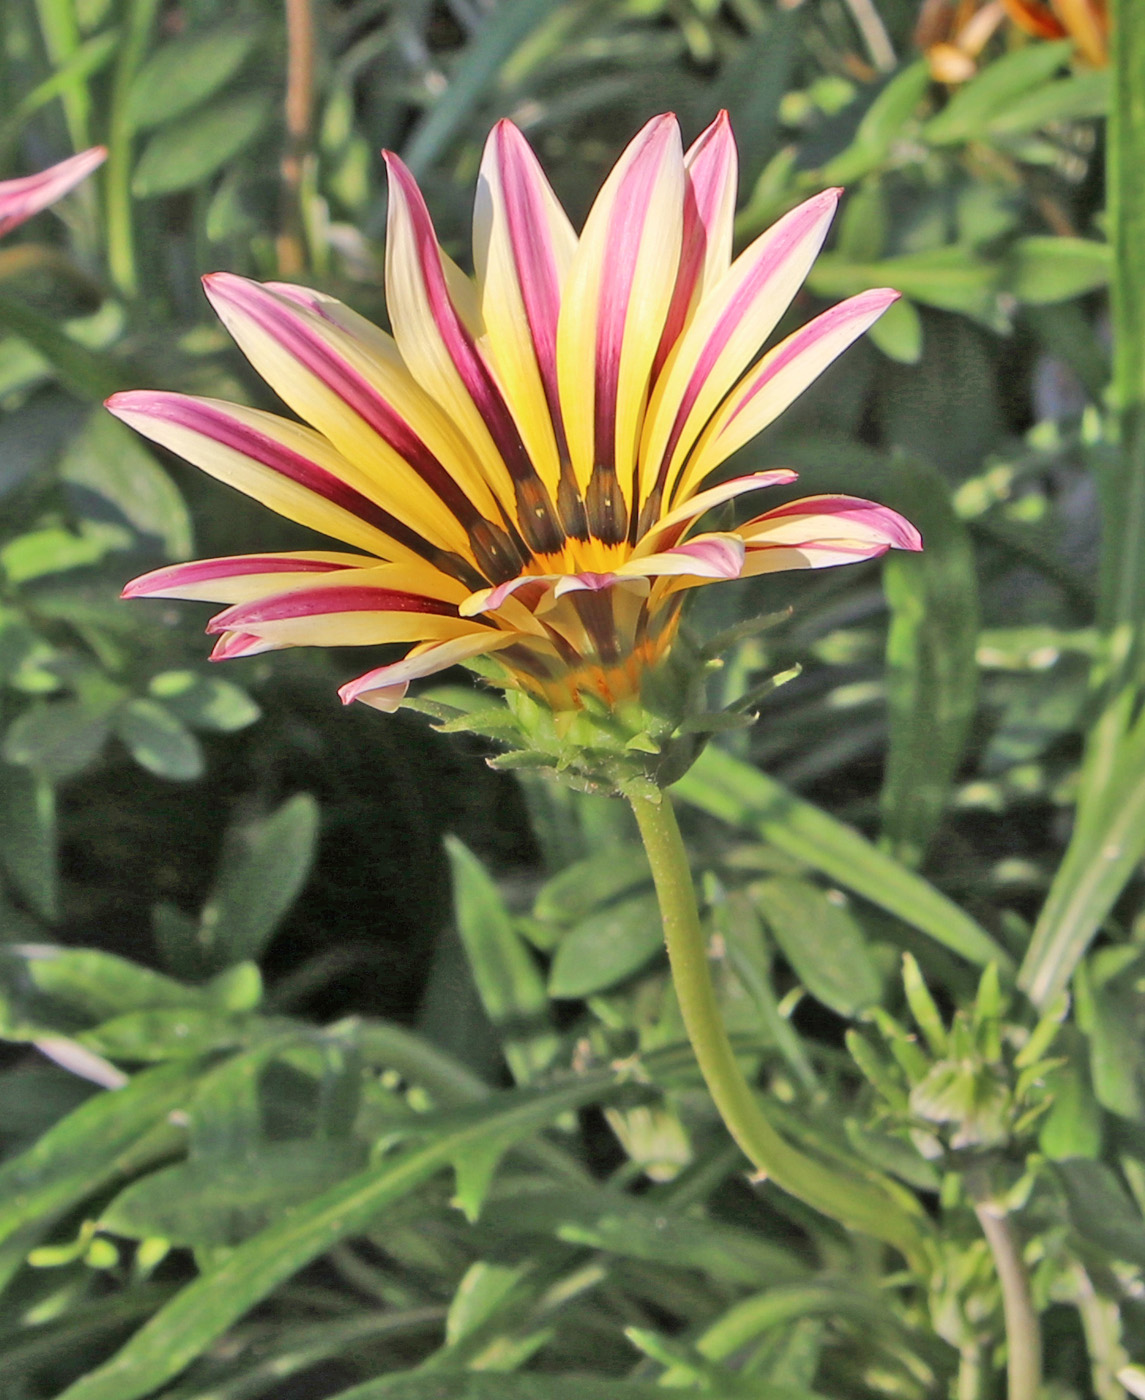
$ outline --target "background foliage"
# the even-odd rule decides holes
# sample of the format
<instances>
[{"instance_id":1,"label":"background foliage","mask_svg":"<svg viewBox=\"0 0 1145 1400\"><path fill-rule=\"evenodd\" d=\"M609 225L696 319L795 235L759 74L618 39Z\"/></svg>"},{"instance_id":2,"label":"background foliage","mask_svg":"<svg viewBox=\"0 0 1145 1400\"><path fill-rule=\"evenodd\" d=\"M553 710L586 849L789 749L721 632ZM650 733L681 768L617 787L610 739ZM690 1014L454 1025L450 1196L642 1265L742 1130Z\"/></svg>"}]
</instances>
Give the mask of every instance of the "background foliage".
<instances>
[{"instance_id":1,"label":"background foliage","mask_svg":"<svg viewBox=\"0 0 1145 1400\"><path fill-rule=\"evenodd\" d=\"M0 778L0 1368L4 1400L169 1399L642 1400L666 1387L755 1400L998 1395L1005 1353L998 1267L1026 1280L1045 1340L1047 1394L1105 1399L1145 1393L1145 1066L1141 1047L1145 732L1137 721L1143 484L1138 177L1132 120L1109 107L1109 71L1005 25L944 84L934 44L966 45L954 7L927 4L927 63L910 0L450 0L182 0L9 0L0 11L0 169L15 175L102 140L106 170L0 250L0 668L3 733ZM304 543L301 533L145 447L97 406L116 387L171 387L262 404L262 390L208 313L196 279L213 268L309 281L381 321L382 145L398 149L423 183L444 243L461 258L481 142L502 114L521 122L577 219L624 141L648 115L673 108L690 139L721 105L730 109L741 152L741 242L813 189L845 183L843 214L796 313L875 284L901 288L904 301L736 465L798 467L801 491L852 490L899 507L923 528L927 552L876 566L702 591L691 624L702 637L767 612L714 681L721 704L802 665L679 784L727 1020L794 1141L853 1170L886 1172L925 1205L929 1254L911 1266L745 1176L683 1045L647 869L623 805L488 771L476 742L435 736L417 715L342 711L332 693L362 659L297 651L209 669L194 607L118 602L122 580L166 560ZM462 673L438 697L463 709L475 698ZM1139 34L1118 60L1143 84Z\"/></svg>"}]
</instances>

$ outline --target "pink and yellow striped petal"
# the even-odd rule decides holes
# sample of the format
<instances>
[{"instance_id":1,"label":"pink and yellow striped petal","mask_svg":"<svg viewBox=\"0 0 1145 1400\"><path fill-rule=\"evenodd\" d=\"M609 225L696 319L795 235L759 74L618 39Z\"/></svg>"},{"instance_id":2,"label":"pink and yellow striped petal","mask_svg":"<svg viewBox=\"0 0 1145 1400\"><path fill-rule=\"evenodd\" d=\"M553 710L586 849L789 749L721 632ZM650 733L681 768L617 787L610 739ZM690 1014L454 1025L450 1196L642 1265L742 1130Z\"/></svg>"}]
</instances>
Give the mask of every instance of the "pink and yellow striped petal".
<instances>
[{"instance_id":1,"label":"pink and yellow striped petal","mask_svg":"<svg viewBox=\"0 0 1145 1400\"><path fill-rule=\"evenodd\" d=\"M32 175L0 182L0 236L5 235L37 213L51 205L84 179L103 163L107 156L106 148L98 145Z\"/></svg>"},{"instance_id":2,"label":"pink and yellow striped petal","mask_svg":"<svg viewBox=\"0 0 1145 1400\"><path fill-rule=\"evenodd\" d=\"M638 508L637 449L652 369L675 288L682 240L685 177L679 129L673 116L661 116L648 123L621 156L592 207L570 268L562 303L557 338L560 398L573 468L587 504L592 533L607 543L618 543L628 536L630 514Z\"/></svg>"},{"instance_id":3,"label":"pink and yellow striped petal","mask_svg":"<svg viewBox=\"0 0 1145 1400\"><path fill-rule=\"evenodd\" d=\"M690 491L733 454L767 427L900 297L899 292L884 288L863 292L823 312L777 345L733 388L704 431L679 482L678 493Z\"/></svg>"},{"instance_id":4,"label":"pink and yellow striped petal","mask_svg":"<svg viewBox=\"0 0 1145 1400\"><path fill-rule=\"evenodd\" d=\"M689 497L655 523L639 541L633 553L634 559L674 545L694 522L708 511L742 495L772 486L792 484L798 477L798 473L788 468L777 468L732 479Z\"/></svg>"},{"instance_id":5,"label":"pink and yellow striped petal","mask_svg":"<svg viewBox=\"0 0 1145 1400\"><path fill-rule=\"evenodd\" d=\"M341 455L320 433L267 412L220 401L158 391L130 391L113 395L106 403L109 410L140 433L291 520L385 558L431 558L451 548L468 552L468 539L455 520L442 512L443 533L420 532L380 504L376 481Z\"/></svg>"},{"instance_id":6,"label":"pink and yellow striped petal","mask_svg":"<svg viewBox=\"0 0 1145 1400\"><path fill-rule=\"evenodd\" d=\"M386 258L387 299L397 344L411 373L439 403L473 447L498 498L515 512L518 526L534 552L545 553L559 551L562 541L549 493L527 451L522 436L491 369L459 309L425 203L409 171L395 154L385 153L390 179Z\"/></svg>"},{"instance_id":7,"label":"pink and yellow striped petal","mask_svg":"<svg viewBox=\"0 0 1145 1400\"><path fill-rule=\"evenodd\" d=\"M512 123L502 119L491 132L483 156L474 209L474 258L488 351L529 454L554 499L559 489L562 454L566 455L557 381L557 329L562 292L578 239L526 140Z\"/></svg>"},{"instance_id":8,"label":"pink and yellow striped petal","mask_svg":"<svg viewBox=\"0 0 1145 1400\"><path fill-rule=\"evenodd\" d=\"M410 681L431 675L478 656L491 653L510 645L519 640L514 634L483 629L442 642L427 642L415 647L403 660L370 671L341 687L338 693L345 705L357 700L388 713L396 711L407 692Z\"/></svg>"},{"instance_id":9,"label":"pink and yellow striped petal","mask_svg":"<svg viewBox=\"0 0 1145 1400\"><path fill-rule=\"evenodd\" d=\"M729 271L702 301L659 379L648 412L641 450L643 475L651 490L659 484L669 500L678 475L699 434L789 306L821 248L838 203L839 190L829 189L798 206L765 232L736 260Z\"/></svg>"},{"instance_id":10,"label":"pink and yellow striped petal","mask_svg":"<svg viewBox=\"0 0 1145 1400\"><path fill-rule=\"evenodd\" d=\"M315 428L381 492L388 508L451 549L462 549L466 531L474 520L496 516L496 504L464 437L410 375L392 341L378 330L367 340L356 334L347 308L334 311L328 299L314 293L287 296L231 274L213 274L203 280L210 302L252 365L290 407Z\"/></svg>"},{"instance_id":11,"label":"pink and yellow striped petal","mask_svg":"<svg viewBox=\"0 0 1145 1400\"><path fill-rule=\"evenodd\" d=\"M924 546L918 530L901 515L887 507L860 498L826 495L804 498L789 503L744 524L738 532L744 540L747 552L742 576L790 569L827 567L874 558L893 548L917 552Z\"/></svg>"},{"instance_id":12,"label":"pink and yellow striped petal","mask_svg":"<svg viewBox=\"0 0 1145 1400\"><path fill-rule=\"evenodd\" d=\"M229 608L208 622L207 633L244 632L280 646L349 646L442 640L474 631L472 621L460 618L455 604L392 586L394 579L383 570L359 572L355 582L338 581L276 594Z\"/></svg>"},{"instance_id":13,"label":"pink and yellow striped petal","mask_svg":"<svg viewBox=\"0 0 1145 1400\"><path fill-rule=\"evenodd\" d=\"M685 153L685 185L682 242L676 286L652 372L654 380L703 296L728 272L731 260L738 167L738 158L727 112L723 110Z\"/></svg>"},{"instance_id":14,"label":"pink and yellow striped petal","mask_svg":"<svg viewBox=\"0 0 1145 1400\"><path fill-rule=\"evenodd\" d=\"M358 555L314 552L295 552L213 558L163 567L136 578L123 587L122 598L150 597L235 604L314 584L315 576L374 567L381 561Z\"/></svg>"},{"instance_id":15,"label":"pink and yellow striped petal","mask_svg":"<svg viewBox=\"0 0 1145 1400\"><path fill-rule=\"evenodd\" d=\"M711 532L694 536L686 542L665 550L629 560L615 569L617 577L691 577L705 581L736 579L741 575L745 556L745 543L739 534Z\"/></svg>"}]
</instances>

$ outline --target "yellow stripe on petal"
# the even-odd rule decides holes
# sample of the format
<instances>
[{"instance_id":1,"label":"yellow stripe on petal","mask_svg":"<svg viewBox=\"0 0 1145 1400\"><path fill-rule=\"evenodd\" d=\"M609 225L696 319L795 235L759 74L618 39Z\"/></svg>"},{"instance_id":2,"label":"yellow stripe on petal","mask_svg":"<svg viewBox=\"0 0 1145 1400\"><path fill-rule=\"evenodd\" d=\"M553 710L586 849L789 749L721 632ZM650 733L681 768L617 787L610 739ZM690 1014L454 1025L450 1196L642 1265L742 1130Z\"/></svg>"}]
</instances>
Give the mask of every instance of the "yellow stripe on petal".
<instances>
[{"instance_id":1,"label":"yellow stripe on petal","mask_svg":"<svg viewBox=\"0 0 1145 1400\"><path fill-rule=\"evenodd\" d=\"M338 452L326 438L308 428L264 411L215 400L151 391L135 391L115 395L107 401L109 410L143 435L289 519L322 533L384 557L417 558L418 538L438 547L468 552L468 539L452 517L442 511L441 531L402 531L402 523L380 503L376 480Z\"/></svg>"},{"instance_id":2,"label":"yellow stripe on petal","mask_svg":"<svg viewBox=\"0 0 1145 1400\"><path fill-rule=\"evenodd\" d=\"M474 257L488 352L531 459L555 500L560 486L562 431L556 377L556 340L561 294L576 246L576 236L525 139L511 123L502 120L491 133L483 156L474 209Z\"/></svg>"},{"instance_id":3,"label":"yellow stripe on petal","mask_svg":"<svg viewBox=\"0 0 1145 1400\"><path fill-rule=\"evenodd\" d=\"M453 419L481 460L488 481L501 502L514 516L521 535L534 553L555 553L562 548L564 537L549 490L531 458L499 384L472 331L473 306L464 316L457 301L458 271L443 258L424 200L408 170L394 154L386 153L390 182L386 261L387 298L396 340L412 373ZM463 301L470 302L476 293L466 286Z\"/></svg>"},{"instance_id":4,"label":"yellow stripe on petal","mask_svg":"<svg viewBox=\"0 0 1145 1400\"><path fill-rule=\"evenodd\" d=\"M212 304L252 365L291 408L328 438L384 495L385 505L417 528L429 531L452 548L462 548L464 516L496 516L496 505L464 437L412 378L391 338L334 300L303 288L271 290L230 274L215 274L204 280Z\"/></svg>"},{"instance_id":5,"label":"yellow stripe on petal","mask_svg":"<svg viewBox=\"0 0 1145 1400\"><path fill-rule=\"evenodd\" d=\"M312 587L321 576L378 567L378 561L358 555L314 551L238 556L195 561L162 567L129 582L122 591L123 598L148 597L236 604L301 587Z\"/></svg>"},{"instance_id":6,"label":"yellow stripe on petal","mask_svg":"<svg viewBox=\"0 0 1145 1400\"><path fill-rule=\"evenodd\" d=\"M622 154L593 205L573 259L563 295L558 332L558 372L560 396L573 468L588 503L592 533L611 544L626 537L632 508L637 449L648 393L650 375L674 291L682 238L684 180L683 156L676 119L664 116L650 122ZM594 482L601 483L593 500Z\"/></svg>"},{"instance_id":7,"label":"yellow stripe on petal","mask_svg":"<svg viewBox=\"0 0 1145 1400\"><path fill-rule=\"evenodd\" d=\"M691 491L724 461L767 427L827 369L829 365L878 319L900 295L891 289L874 289L855 296L829 309L777 345L735 386L704 431L679 483L678 496Z\"/></svg>"},{"instance_id":8,"label":"yellow stripe on petal","mask_svg":"<svg viewBox=\"0 0 1145 1400\"><path fill-rule=\"evenodd\" d=\"M838 201L838 190L828 190L792 210L741 254L724 277L702 301L659 378L649 410L641 452L645 481L660 484L670 500L676 479L696 439L729 390L759 350L801 286L825 238Z\"/></svg>"}]
</instances>

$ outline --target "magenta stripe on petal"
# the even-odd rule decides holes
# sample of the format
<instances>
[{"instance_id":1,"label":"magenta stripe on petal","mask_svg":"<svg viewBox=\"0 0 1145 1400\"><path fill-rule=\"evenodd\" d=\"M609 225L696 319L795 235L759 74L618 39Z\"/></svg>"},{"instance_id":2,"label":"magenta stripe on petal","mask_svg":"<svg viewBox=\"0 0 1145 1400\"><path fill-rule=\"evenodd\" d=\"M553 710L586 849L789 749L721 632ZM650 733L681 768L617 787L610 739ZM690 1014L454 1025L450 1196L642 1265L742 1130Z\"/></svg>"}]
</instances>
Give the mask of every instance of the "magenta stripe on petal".
<instances>
[{"instance_id":1,"label":"magenta stripe on petal","mask_svg":"<svg viewBox=\"0 0 1145 1400\"><path fill-rule=\"evenodd\" d=\"M890 547L919 552L923 547L922 537L914 525L894 510L864 499L847 496L820 496L803 498L775 508L747 523L741 529L746 531L761 523L795 516L806 517L818 536L829 539L830 517L839 517L867 527L885 537ZM809 537L808 543L817 543L816 537Z\"/></svg>"},{"instance_id":2,"label":"magenta stripe on petal","mask_svg":"<svg viewBox=\"0 0 1145 1400\"><path fill-rule=\"evenodd\" d=\"M732 422L776 376L825 337L837 332L851 323L864 323L855 331L856 337L871 318L880 314L902 296L893 289L880 288L870 290L852 297L828 309L794 333L778 348L727 422Z\"/></svg>"},{"instance_id":3,"label":"magenta stripe on petal","mask_svg":"<svg viewBox=\"0 0 1145 1400\"><path fill-rule=\"evenodd\" d=\"M632 579L625 579L613 572L583 571L579 573L562 577L554 588L554 597L559 598L574 592L600 592L608 589L619 583L627 582L632 583Z\"/></svg>"},{"instance_id":4,"label":"magenta stripe on petal","mask_svg":"<svg viewBox=\"0 0 1145 1400\"><path fill-rule=\"evenodd\" d=\"M523 600L528 607L534 607L554 576L522 575L491 588L477 591L461 603L459 611L462 616L474 616L479 613L495 611L509 598L522 590L529 590Z\"/></svg>"},{"instance_id":5,"label":"magenta stripe on petal","mask_svg":"<svg viewBox=\"0 0 1145 1400\"><path fill-rule=\"evenodd\" d=\"M405 612L457 617L457 606L435 599L402 591L366 586L335 586L286 593L232 607L211 620L206 630L211 634L226 630L240 630L261 624L303 617L360 612Z\"/></svg>"},{"instance_id":6,"label":"magenta stripe on petal","mask_svg":"<svg viewBox=\"0 0 1145 1400\"><path fill-rule=\"evenodd\" d=\"M735 146L727 112L722 109L715 119L690 148L685 157L686 177L681 255L675 290L652 371L653 382L682 330L704 267L716 217L722 204L726 182L731 178L736 156Z\"/></svg>"},{"instance_id":7,"label":"magenta stripe on petal","mask_svg":"<svg viewBox=\"0 0 1145 1400\"><path fill-rule=\"evenodd\" d=\"M556 363L557 330L560 306L560 288L557 264L548 234L548 219L537 186L536 159L522 134L512 122L504 119L497 123L493 134L510 241L525 310L544 389L554 423L560 432L559 402Z\"/></svg>"},{"instance_id":8,"label":"magenta stripe on petal","mask_svg":"<svg viewBox=\"0 0 1145 1400\"><path fill-rule=\"evenodd\" d=\"M701 541L686 542L665 552L675 555L687 557L703 564L719 576L728 579L738 578L742 570L744 550L742 544L723 539L710 539Z\"/></svg>"},{"instance_id":9,"label":"magenta stripe on petal","mask_svg":"<svg viewBox=\"0 0 1145 1400\"><path fill-rule=\"evenodd\" d=\"M279 556L246 555L203 560L169 566L154 570L127 583L120 594L124 598L144 597L163 593L168 590L220 579L279 573L332 572L354 567L348 564L303 558L286 559Z\"/></svg>"},{"instance_id":10,"label":"magenta stripe on petal","mask_svg":"<svg viewBox=\"0 0 1145 1400\"><path fill-rule=\"evenodd\" d=\"M352 367L300 318L280 294L270 293L258 284L232 274L216 273L203 278L207 294L213 304L232 305L283 346L297 361L351 408L416 471L461 523L468 528L478 521L479 513L452 476L393 407ZM291 297L290 302L306 305L302 297Z\"/></svg>"},{"instance_id":11,"label":"magenta stripe on petal","mask_svg":"<svg viewBox=\"0 0 1145 1400\"><path fill-rule=\"evenodd\" d=\"M430 310L446 349L475 405L488 427L512 479L516 482L534 479L536 474L511 415L487 365L452 302L445 279L437 239L427 207L413 176L401 160L391 152L383 152L390 177L400 188L408 209L414 236L415 249Z\"/></svg>"},{"instance_id":12,"label":"magenta stripe on petal","mask_svg":"<svg viewBox=\"0 0 1145 1400\"><path fill-rule=\"evenodd\" d=\"M730 339L765 287L827 211L834 211L842 190L831 188L805 202L774 226L775 236L769 239L759 253L753 266L720 316L700 354L679 406L660 466L660 479L666 473L694 405Z\"/></svg>"},{"instance_id":13,"label":"magenta stripe on petal","mask_svg":"<svg viewBox=\"0 0 1145 1400\"><path fill-rule=\"evenodd\" d=\"M254 635L240 632L226 632L218 638L208 658L212 662L230 660L259 654L272 650L278 649L276 644Z\"/></svg>"},{"instance_id":14,"label":"magenta stripe on petal","mask_svg":"<svg viewBox=\"0 0 1145 1400\"><path fill-rule=\"evenodd\" d=\"M596 365L594 410L595 446L594 463L606 469L615 469L617 400L621 356L633 282L637 265L645 216L659 175L664 146L676 138L677 128L675 118L667 115L652 119L636 139L641 146L624 175L609 216L608 233L599 289L599 306L596 333Z\"/></svg>"},{"instance_id":15,"label":"magenta stripe on petal","mask_svg":"<svg viewBox=\"0 0 1145 1400\"><path fill-rule=\"evenodd\" d=\"M159 391L127 391L115 394L105 402L111 413L135 415L166 422L202 435L261 464L374 527L422 557L435 561L442 553L396 517L326 469L205 400Z\"/></svg>"},{"instance_id":16,"label":"magenta stripe on petal","mask_svg":"<svg viewBox=\"0 0 1145 1400\"><path fill-rule=\"evenodd\" d=\"M0 182L0 236L4 235L32 216L55 202L104 162L107 155L106 148L98 145L32 175Z\"/></svg>"}]
</instances>

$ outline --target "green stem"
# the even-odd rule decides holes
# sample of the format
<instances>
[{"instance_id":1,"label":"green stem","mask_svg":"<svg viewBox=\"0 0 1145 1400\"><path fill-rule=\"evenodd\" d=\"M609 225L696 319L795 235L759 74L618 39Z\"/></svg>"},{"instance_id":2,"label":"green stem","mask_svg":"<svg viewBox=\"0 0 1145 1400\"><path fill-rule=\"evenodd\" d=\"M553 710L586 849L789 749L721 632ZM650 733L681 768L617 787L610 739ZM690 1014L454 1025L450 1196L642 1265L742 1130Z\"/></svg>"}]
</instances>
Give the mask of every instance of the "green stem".
<instances>
[{"instance_id":1,"label":"green stem","mask_svg":"<svg viewBox=\"0 0 1145 1400\"><path fill-rule=\"evenodd\" d=\"M1042 1349L1039 1317L1033 1302L1028 1278L1019 1243L1007 1213L992 1200L987 1184L969 1172L964 1182L974 1204L974 1209L992 1255L1001 1290L1007 1346L1007 1400L1038 1400L1041 1386Z\"/></svg>"},{"instance_id":2,"label":"green stem","mask_svg":"<svg viewBox=\"0 0 1145 1400\"><path fill-rule=\"evenodd\" d=\"M125 296L134 297L138 289L131 189L134 131L130 111L131 87L144 57L160 0L130 0L112 85L105 187L109 269L114 283Z\"/></svg>"},{"instance_id":3,"label":"green stem","mask_svg":"<svg viewBox=\"0 0 1145 1400\"><path fill-rule=\"evenodd\" d=\"M900 1200L865 1178L844 1176L792 1147L772 1125L738 1063L723 1023L708 965L708 957L686 853L670 798L661 793L656 800L634 796L632 806L649 861L659 902L672 975L684 1023L702 1073L728 1131L757 1169L782 1189L841 1223L892 1244L914 1261L921 1260L921 1236L917 1225Z\"/></svg>"},{"instance_id":4,"label":"green stem","mask_svg":"<svg viewBox=\"0 0 1145 1400\"><path fill-rule=\"evenodd\" d=\"M1109 238L1114 256L1110 306L1113 336L1111 397L1120 439L1116 458L1100 472L1103 552L1098 617L1100 642L1091 677L1098 713L1089 730L1080 778L1074 832L1038 921L1019 976L1019 985L1042 1007L1065 984L1136 863L1135 858L1103 907L1088 904L1084 884L1114 846L1110 828L1120 819L1120 804L1109 797L1131 768L1132 736L1145 676L1145 284L1145 183L1140 178L1145 155L1145 17L1139 0L1111 0L1111 90L1106 159Z\"/></svg>"},{"instance_id":5,"label":"green stem","mask_svg":"<svg viewBox=\"0 0 1145 1400\"><path fill-rule=\"evenodd\" d=\"M963 1344L960 1353L955 1393L956 1400L983 1400L985 1376L981 1344L976 1339Z\"/></svg>"}]
</instances>

